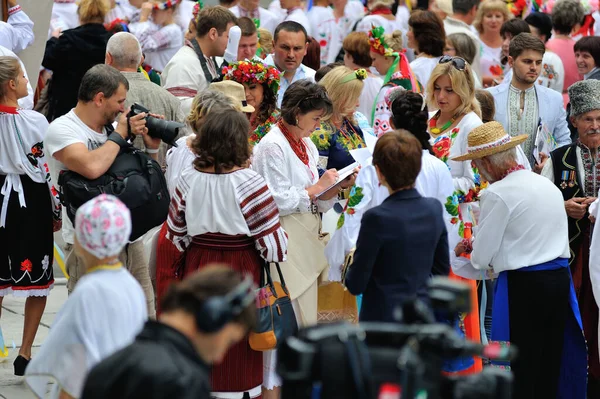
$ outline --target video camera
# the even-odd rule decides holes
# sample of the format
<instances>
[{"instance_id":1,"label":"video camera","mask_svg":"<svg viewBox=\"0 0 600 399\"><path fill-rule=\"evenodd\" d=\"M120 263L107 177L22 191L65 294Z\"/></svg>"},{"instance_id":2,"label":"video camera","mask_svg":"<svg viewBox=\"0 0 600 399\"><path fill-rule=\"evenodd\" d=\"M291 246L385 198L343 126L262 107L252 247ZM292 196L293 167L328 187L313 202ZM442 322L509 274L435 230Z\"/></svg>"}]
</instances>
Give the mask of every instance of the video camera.
<instances>
[{"instance_id":1,"label":"video camera","mask_svg":"<svg viewBox=\"0 0 600 399\"><path fill-rule=\"evenodd\" d=\"M150 116L150 112L147 108L135 102L127 115L128 121L130 117L132 117L141 113L145 113L148 115L144 118L146 121L146 126L148 129L148 136L155 138L159 138L164 142L172 146L177 146L175 142L179 134L179 129L185 127L185 124L173 121L168 121Z\"/></svg>"},{"instance_id":2,"label":"video camera","mask_svg":"<svg viewBox=\"0 0 600 399\"><path fill-rule=\"evenodd\" d=\"M464 357L481 356L496 360L511 360L517 351L514 347L503 348L496 344L485 346L464 340L455 330L452 323L438 323L431 309L444 320L458 317L458 313L470 311L470 289L465 284L436 276L430 282L428 295L431 308L422 301L416 300L405 303L399 312L401 316L399 323L362 323L358 325L343 323L316 326L300 330L297 336L289 337L278 349L277 371L283 380L282 399L318 398L333 399L375 399L379 398L426 399L511 399L512 373L495 368L485 368L482 373L466 376L445 376L442 372L444 361Z\"/></svg>"}]
</instances>

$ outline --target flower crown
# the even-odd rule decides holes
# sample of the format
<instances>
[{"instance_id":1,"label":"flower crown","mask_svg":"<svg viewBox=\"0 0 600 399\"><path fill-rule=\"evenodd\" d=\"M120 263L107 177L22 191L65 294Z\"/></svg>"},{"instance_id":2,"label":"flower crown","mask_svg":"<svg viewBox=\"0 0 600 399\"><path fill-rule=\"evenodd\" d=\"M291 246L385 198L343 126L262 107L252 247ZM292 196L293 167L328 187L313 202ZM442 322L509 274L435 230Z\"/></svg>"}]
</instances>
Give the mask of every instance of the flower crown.
<instances>
[{"instance_id":1,"label":"flower crown","mask_svg":"<svg viewBox=\"0 0 600 399\"><path fill-rule=\"evenodd\" d=\"M385 43L385 39L384 37L385 31L384 27L380 26L381 27L376 27L372 24L372 28L369 33L369 38L371 49L372 51L380 54L386 56L393 56L394 51Z\"/></svg>"},{"instance_id":2,"label":"flower crown","mask_svg":"<svg viewBox=\"0 0 600 399\"><path fill-rule=\"evenodd\" d=\"M277 94L280 80L280 72L274 67L266 65L259 61L251 60L247 60L237 62L223 68L224 79L228 80L232 80L239 83L256 83L261 84L265 83L272 89L275 94Z\"/></svg>"},{"instance_id":3,"label":"flower crown","mask_svg":"<svg viewBox=\"0 0 600 399\"><path fill-rule=\"evenodd\" d=\"M181 0L167 0L161 3L154 4L153 7L154 10L165 10L171 8L180 3Z\"/></svg>"}]
</instances>

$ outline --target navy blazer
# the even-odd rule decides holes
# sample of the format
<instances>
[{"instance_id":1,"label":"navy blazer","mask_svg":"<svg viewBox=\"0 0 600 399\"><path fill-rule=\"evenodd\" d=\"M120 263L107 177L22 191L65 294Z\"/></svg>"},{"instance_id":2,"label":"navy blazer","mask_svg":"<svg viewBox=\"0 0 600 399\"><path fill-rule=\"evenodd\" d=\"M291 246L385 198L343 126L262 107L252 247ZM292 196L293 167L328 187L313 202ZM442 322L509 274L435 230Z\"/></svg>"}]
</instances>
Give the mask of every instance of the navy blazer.
<instances>
[{"instance_id":1,"label":"navy blazer","mask_svg":"<svg viewBox=\"0 0 600 399\"><path fill-rule=\"evenodd\" d=\"M427 284L431 274L448 276L450 265L447 231L444 223L442 204L436 199L422 197L416 189L398 191L391 195L380 205L368 211L363 215L353 263L349 267L345 280L346 287L354 295L363 294L362 306L359 317L359 321L374 321L387 322L394 321L394 310L405 301L417 298L427 299Z\"/></svg>"}]
</instances>

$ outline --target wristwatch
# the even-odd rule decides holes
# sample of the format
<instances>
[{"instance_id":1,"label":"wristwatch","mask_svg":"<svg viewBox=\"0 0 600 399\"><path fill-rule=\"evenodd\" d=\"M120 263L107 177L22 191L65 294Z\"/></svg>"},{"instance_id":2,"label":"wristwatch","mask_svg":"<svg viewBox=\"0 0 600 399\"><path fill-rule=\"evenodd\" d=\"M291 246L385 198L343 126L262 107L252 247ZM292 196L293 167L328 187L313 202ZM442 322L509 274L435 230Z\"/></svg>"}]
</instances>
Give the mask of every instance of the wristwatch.
<instances>
[{"instance_id":1,"label":"wristwatch","mask_svg":"<svg viewBox=\"0 0 600 399\"><path fill-rule=\"evenodd\" d=\"M114 131L108 136L107 140L110 141L112 141L117 144L121 147L127 146L128 144L127 142L118 132Z\"/></svg>"}]
</instances>

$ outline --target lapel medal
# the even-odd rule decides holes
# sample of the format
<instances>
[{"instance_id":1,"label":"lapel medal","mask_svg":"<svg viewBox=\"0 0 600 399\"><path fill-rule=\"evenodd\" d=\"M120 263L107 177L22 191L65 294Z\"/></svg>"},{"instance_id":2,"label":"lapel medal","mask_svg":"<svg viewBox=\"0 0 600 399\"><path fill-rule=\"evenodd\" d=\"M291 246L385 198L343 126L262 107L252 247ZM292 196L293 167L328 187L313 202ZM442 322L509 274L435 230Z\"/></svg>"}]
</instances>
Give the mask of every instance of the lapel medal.
<instances>
[{"instance_id":1,"label":"lapel medal","mask_svg":"<svg viewBox=\"0 0 600 399\"><path fill-rule=\"evenodd\" d=\"M576 183L575 182L575 171L571 171L570 174L568 185L570 188L574 187Z\"/></svg>"},{"instance_id":2,"label":"lapel medal","mask_svg":"<svg viewBox=\"0 0 600 399\"><path fill-rule=\"evenodd\" d=\"M566 189L567 187L568 173L570 172L566 171L563 171L561 175L561 181L560 185L559 185L562 190Z\"/></svg>"}]
</instances>

